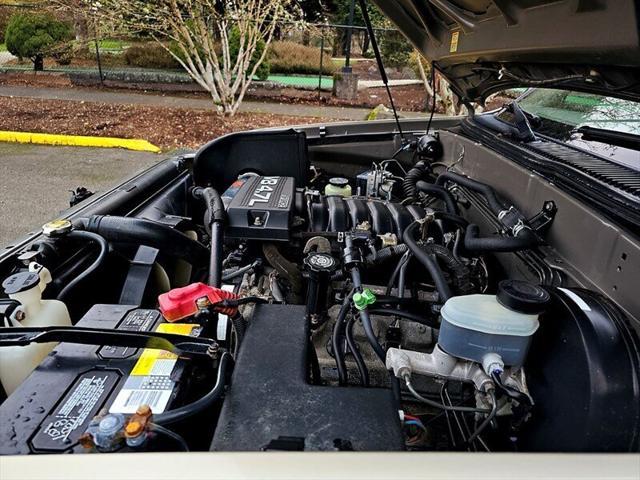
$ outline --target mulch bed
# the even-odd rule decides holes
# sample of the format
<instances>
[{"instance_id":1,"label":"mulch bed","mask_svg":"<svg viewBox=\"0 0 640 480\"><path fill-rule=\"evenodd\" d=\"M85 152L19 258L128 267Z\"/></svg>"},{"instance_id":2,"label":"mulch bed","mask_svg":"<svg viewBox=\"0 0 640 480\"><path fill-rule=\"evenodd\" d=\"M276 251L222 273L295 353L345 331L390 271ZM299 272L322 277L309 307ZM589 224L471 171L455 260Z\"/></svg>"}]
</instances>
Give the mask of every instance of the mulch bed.
<instances>
[{"instance_id":1,"label":"mulch bed","mask_svg":"<svg viewBox=\"0 0 640 480\"><path fill-rule=\"evenodd\" d=\"M288 87L278 88L262 88L259 83L254 83L250 87L245 98L253 100L293 104L323 105L349 107L373 108L380 104L390 105L385 88L372 88L360 90L356 100L351 101L334 98L330 92L322 91L320 98L317 91L296 89ZM85 88L83 87L75 87L64 73L56 73L48 72L35 74L30 72L22 73L8 73L0 74L0 85L38 86L43 87L70 88ZM420 84L414 85L391 87L395 103L398 109L406 111L424 111L427 99L424 87ZM210 98L206 92L168 92L165 88L165 93L176 96L203 98ZM158 85L150 84L144 85L129 85L137 91L144 92L147 87L149 92L156 94ZM113 87L108 90L118 90Z\"/></svg>"},{"instance_id":2,"label":"mulch bed","mask_svg":"<svg viewBox=\"0 0 640 480\"><path fill-rule=\"evenodd\" d=\"M239 113L233 117L221 117L212 112L175 108L134 105L119 105L99 103L0 97L0 130L36 132L58 134L102 136L145 139L165 150L180 148L195 148L221 135L232 132L256 128L315 123L327 120L311 117L287 116L268 114Z\"/></svg>"},{"instance_id":3,"label":"mulch bed","mask_svg":"<svg viewBox=\"0 0 640 480\"><path fill-rule=\"evenodd\" d=\"M389 105L388 97L385 88L371 88L360 90L357 99L352 101L344 100L333 97L330 92L322 92L320 98L317 91L300 90L292 88L272 89L263 89L257 86L250 87L248 98L265 101L273 101L283 103L320 105L349 107L374 108L380 104ZM424 86L420 84L391 87L394 103L399 110L410 111L425 111L427 98Z\"/></svg>"}]
</instances>

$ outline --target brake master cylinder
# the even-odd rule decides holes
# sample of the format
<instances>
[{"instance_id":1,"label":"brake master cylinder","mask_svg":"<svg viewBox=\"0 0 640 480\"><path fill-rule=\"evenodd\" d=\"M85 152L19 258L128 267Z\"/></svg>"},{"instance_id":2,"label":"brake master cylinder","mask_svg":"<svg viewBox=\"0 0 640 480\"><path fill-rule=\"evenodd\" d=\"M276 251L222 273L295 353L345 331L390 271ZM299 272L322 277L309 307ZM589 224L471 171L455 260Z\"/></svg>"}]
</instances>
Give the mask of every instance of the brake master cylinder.
<instances>
[{"instance_id":1,"label":"brake master cylinder","mask_svg":"<svg viewBox=\"0 0 640 480\"><path fill-rule=\"evenodd\" d=\"M539 326L538 315L542 313L550 296L543 288L526 282L511 280L504 280L499 283L497 295L469 295L453 297L446 302L441 311L442 321L438 344L448 355L484 364L499 355L505 365L518 366L523 364L533 335Z\"/></svg>"},{"instance_id":2,"label":"brake master cylinder","mask_svg":"<svg viewBox=\"0 0 640 480\"><path fill-rule=\"evenodd\" d=\"M71 326L70 316L66 306L63 302L56 300L42 300L42 293L46 286L51 280L50 272L45 268L32 262L29 272L21 272L8 277L1 285L9 298L20 303L20 307L12 314L12 318L5 320L5 326L24 327L65 326ZM7 347L0 349L0 380L7 394L10 395L42 361L49 354L56 344L52 343L26 345L25 346Z\"/></svg>"}]
</instances>

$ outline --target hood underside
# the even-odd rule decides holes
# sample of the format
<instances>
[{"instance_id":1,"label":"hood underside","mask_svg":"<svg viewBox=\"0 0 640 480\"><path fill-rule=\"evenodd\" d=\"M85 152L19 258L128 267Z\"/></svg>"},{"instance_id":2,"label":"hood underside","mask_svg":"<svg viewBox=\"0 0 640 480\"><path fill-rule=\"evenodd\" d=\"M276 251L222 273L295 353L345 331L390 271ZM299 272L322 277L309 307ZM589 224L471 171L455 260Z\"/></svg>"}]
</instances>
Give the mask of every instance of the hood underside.
<instances>
[{"instance_id":1,"label":"hood underside","mask_svg":"<svg viewBox=\"0 0 640 480\"><path fill-rule=\"evenodd\" d=\"M491 93L508 88L545 86L597 93L640 101L640 2L631 0L373 0L385 14L435 67L449 80L455 92L466 101L482 102Z\"/></svg>"}]
</instances>

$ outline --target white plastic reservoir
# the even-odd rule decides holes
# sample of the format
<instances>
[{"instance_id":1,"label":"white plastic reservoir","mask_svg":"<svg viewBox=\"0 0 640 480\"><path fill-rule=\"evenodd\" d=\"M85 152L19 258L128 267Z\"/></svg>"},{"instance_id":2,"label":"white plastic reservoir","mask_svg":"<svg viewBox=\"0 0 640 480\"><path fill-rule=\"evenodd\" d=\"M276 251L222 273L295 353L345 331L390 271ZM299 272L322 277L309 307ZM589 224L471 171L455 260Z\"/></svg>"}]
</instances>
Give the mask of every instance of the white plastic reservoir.
<instances>
[{"instance_id":1,"label":"white plastic reservoir","mask_svg":"<svg viewBox=\"0 0 640 480\"><path fill-rule=\"evenodd\" d=\"M6 294L12 299L21 303L21 315L12 315L20 319L6 320L4 326L25 327L56 326L71 326L70 316L66 306L63 302L56 300L42 300L42 292L51 280L50 272L45 268L34 263L30 267L30 271L18 273L7 278L2 285ZM36 344L20 347L6 347L0 348L0 380L7 394L10 395L53 349L57 343L48 343L44 344Z\"/></svg>"},{"instance_id":2,"label":"white plastic reservoir","mask_svg":"<svg viewBox=\"0 0 640 480\"><path fill-rule=\"evenodd\" d=\"M506 365L519 366L524 362L532 336L539 327L538 317L549 298L548 293L540 287L523 282L508 281L500 283L498 296L480 294L452 297L444 305L441 310L442 321L438 343L443 350L453 356L481 363L487 353L498 353Z\"/></svg>"}]
</instances>

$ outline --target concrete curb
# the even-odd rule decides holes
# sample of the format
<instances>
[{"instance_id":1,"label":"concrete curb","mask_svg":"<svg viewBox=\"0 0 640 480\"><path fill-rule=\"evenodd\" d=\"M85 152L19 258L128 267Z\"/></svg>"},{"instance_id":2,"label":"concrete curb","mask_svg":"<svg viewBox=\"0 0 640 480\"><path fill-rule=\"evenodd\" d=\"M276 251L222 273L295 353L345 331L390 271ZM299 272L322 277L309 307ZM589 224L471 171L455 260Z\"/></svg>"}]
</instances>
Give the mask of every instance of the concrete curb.
<instances>
[{"instance_id":1,"label":"concrete curb","mask_svg":"<svg viewBox=\"0 0 640 480\"><path fill-rule=\"evenodd\" d=\"M157 153L161 152L160 148L145 140L139 139L127 139L107 137L84 136L51 134L24 132L0 131L0 142L23 143L59 146L97 147L106 148L122 148L130 150L150 152Z\"/></svg>"}]
</instances>

